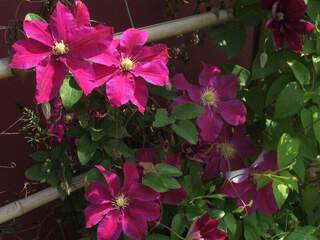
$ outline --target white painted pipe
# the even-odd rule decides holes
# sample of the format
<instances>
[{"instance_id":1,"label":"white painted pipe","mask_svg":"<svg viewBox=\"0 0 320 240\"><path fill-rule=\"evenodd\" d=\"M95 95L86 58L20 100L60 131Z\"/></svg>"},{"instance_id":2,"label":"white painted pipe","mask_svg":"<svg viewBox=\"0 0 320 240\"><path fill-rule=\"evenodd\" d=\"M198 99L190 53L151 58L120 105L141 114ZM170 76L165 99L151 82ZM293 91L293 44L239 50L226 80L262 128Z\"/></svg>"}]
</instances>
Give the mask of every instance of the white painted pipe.
<instances>
[{"instance_id":1,"label":"white painted pipe","mask_svg":"<svg viewBox=\"0 0 320 240\"><path fill-rule=\"evenodd\" d=\"M233 19L232 11L228 10L219 10L219 11L200 14L178 19L149 26L140 28L140 29L145 31L149 33L149 42L158 41L164 39L191 32L203 28L217 26L229 21ZM9 58L0 59L0 79L3 79L14 76L9 66ZM118 38L122 33L116 33L114 38Z\"/></svg>"},{"instance_id":2,"label":"white painted pipe","mask_svg":"<svg viewBox=\"0 0 320 240\"><path fill-rule=\"evenodd\" d=\"M176 35L183 34L194 31L198 29L220 25L233 19L232 12L225 10L220 10L215 13L210 12L192 16L145 27L141 28L143 30L149 32L149 42L156 41L176 36ZM52 187L48 188L24 198L8 204L0 208L0 224L21 216L30 211L46 204L59 198L59 193L57 189ZM9 77L13 75L9 66L9 58L0 59L0 79ZM85 174L82 174L73 178L71 186L71 192L75 191L85 186ZM117 33L114 37L119 37L122 33Z\"/></svg>"}]
</instances>

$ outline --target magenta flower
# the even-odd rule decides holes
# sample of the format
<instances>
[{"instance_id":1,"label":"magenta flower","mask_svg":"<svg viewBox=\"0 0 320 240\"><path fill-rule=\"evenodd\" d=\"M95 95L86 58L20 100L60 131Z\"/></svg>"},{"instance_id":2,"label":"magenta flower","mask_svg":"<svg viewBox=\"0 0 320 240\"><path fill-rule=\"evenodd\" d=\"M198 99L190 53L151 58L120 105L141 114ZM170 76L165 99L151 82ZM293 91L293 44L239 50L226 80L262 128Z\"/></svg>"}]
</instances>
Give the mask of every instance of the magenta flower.
<instances>
[{"instance_id":1,"label":"magenta flower","mask_svg":"<svg viewBox=\"0 0 320 240\"><path fill-rule=\"evenodd\" d=\"M254 156L256 149L254 141L245 135L245 127L241 126L235 128L234 131L229 127L225 125L222 130L219 136L215 142L209 144L205 143L201 143L195 147L194 152L193 159L205 165L205 170L203 176L203 180L208 180L213 178L217 176L220 172L224 173L246 167L244 160Z\"/></svg>"},{"instance_id":2,"label":"magenta flower","mask_svg":"<svg viewBox=\"0 0 320 240\"><path fill-rule=\"evenodd\" d=\"M144 169L149 169L151 171L155 170L154 166L158 161L157 162L157 157L155 151L151 148L140 148L136 153L136 158L140 163L140 164L144 166ZM187 195L186 191L182 188L178 189L172 189L167 192L161 194L163 204L175 205L178 205L182 203L187 197ZM182 160L180 156L174 155L170 155L162 162L171 165L179 169L183 168L182 167ZM148 166L148 163L153 164Z\"/></svg>"},{"instance_id":3,"label":"magenta flower","mask_svg":"<svg viewBox=\"0 0 320 240\"><path fill-rule=\"evenodd\" d=\"M112 66L116 67L116 70L110 74L108 74L103 78L106 82L106 94L109 100L114 107L119 107L129 102L137 106L139 111L143 114L148 98L148 90L143 80L151 84L159 86L165 86L168 82L168 76L169 72L167 67L168 57L167 47L163 44L159 44L151 46L144 46L148 38L148 33L140 30L131 28L125 31L121 36L119 40L114 40L114 41L107 51L100 55L91 59L96 62L108 66Z\"/></svg>"},{"instance_id":4,"label":"magenta flower","mask_svg":"<svg viewBox=\"0 0 320 240\"><path fill-rule=\"evenodd\" d=\"M303 47L303 43L300 35L309 33L313 31L315 27L312 23L308 22L303 19L308 7L306 5L304 0L261 0L263 8L272 10L272 18L267 21L267 27L272 31L273 35L273 39L275 46L278 50L283 49L285 41L287 42L290 49L295 52L300 52Z\"/></svg>"},{"instance_id":5,"label":"magenta flower","mask_svg":"<svg viewBox=\"0 0 320 240\"><path fill-rule=\"evenodd\" d=\"M113 36L113 30L109 27L99 26L95 28L87 26L89 21L82 16L80 11L86 11L86 8L76 8L75 12L77 13L76 18L66 6L58 2L48 24L39 20L28 20L24 21L24 30L28 38L18 41L13 45L14 53L11 63L11 68L24 69L36 68L36 90L37 88L36 97L37 103L45 103L57 96L64 79L69 70L85 94L89 94L97 85L96 81L96 75L99 75L98 70L94 65L86 60L87 59L101 53L107 48L111 41ZM79 1L76 1L76 6L79 6ZM87 15L87 13L82 14Z\"/></svg>"},{"instance_id":6,"label":"magenta flower","mask_svg":"<svg viewBox=\"0 0 320 240\"><path fill-rule=\"evenodd\" d=\"M137 168L133 163L125 163L123 167L124 178L124 182L121 188L119 177L115 174L106 170L105 168L100 165L97 167L103 175L105 179L105 182L97 182L91 183L87 190L85 197L91 204L84 210L86 222L86 227L90 228L99 223L97 232L98 240L117 240L123 231L129 238L139 240L146 234L148 229L147 222L157 220L160 216L159 194L155 192L151 189L139 183L139 178L140 179Z\"/></svg>"},{"instance_id":7,"label":"magenta flower","mask_svg":"<svg viewBox=\"0 0 320 240\"><path fill-rule=\"evenodd\" d=\"M246 120L246 109L244 105L241 101L236 99L238 79L233 75L221 75L220 70L216 67L204 64L204 68L199 78L200 87L187 82L183 74L176 74L172 80L173 85L176 89L186 91L187 95L180 96L175 99L173 106L188 103L193 103L204 107L205 109L204 113L199 116L197 120L197 125L199 126L201 138L205 141L213 142L218 137L223 126L224 122L233 126L236 126L244 124Z\"/></svg>"},{"instance_id":8,"label":"magenta flower","mask_svg":"<svg viewBox=\"0 0 320 240\"><path fill-rule=\"evenodd\" d=\"M260 175L269 171L274 171L278 170L277 162L276 157L276 152L272 151L273 152L264 152L258 157L257 161L253 163L251 167L235 171L229 172L226 175L227 182L221 187L220 191L226 195L231 198L236 198L239 206L243 207L247 214L250 214L258 210L268 215L274 214L278 209L276 201L274 196L271 182L259 189L257 189L256 181Z\"/></svg>"},{"instance_id":9,"label":"magenta flower","mask_svg":"<svg viewBox=\"0 0 320 240\"><path fill-rule=\"evenodd\" d=\"M219 224L219 220L217 219L210 219L209 213L205 213L204 215L200 217L192 224L190 229L186 238L186 240L228 240L228 238L225 232L221 230L217 229L217 228Z\"/></svg>"}]
</instances>

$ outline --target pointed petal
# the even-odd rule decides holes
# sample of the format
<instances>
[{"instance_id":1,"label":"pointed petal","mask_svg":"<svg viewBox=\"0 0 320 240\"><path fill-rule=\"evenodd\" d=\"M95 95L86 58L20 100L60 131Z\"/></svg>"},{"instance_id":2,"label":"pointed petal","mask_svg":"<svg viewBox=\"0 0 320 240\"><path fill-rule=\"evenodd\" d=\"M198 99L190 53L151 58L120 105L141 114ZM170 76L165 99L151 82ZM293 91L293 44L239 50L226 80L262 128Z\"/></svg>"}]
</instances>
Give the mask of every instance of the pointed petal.
<instances>
[{"instance_id":1,"label":"pointed petal","mask_svg":"<svg viewBox=\"0 0 320 240\"><path fill-rule=\"evenodd\" d=\"M309 33L313 31L314 31L315 27L315 25L310 22L303 20L299 20L301 21L297 22L291 26L298 32L298 33L303 34Z\"/></svg>"},{"instance_id":2,"label":"pointed petal","mask_svg":"<svg viewBox=\"0 0 320 240\"><path fill-rule=\"evenodd\" d=\"M167 64L168 60L168 49L166 45L164 44L155 44L157 45L149 46L145 46L140 49L140 50L134 57L137 61L138 62L146 63L147 62L156 61L160 61L164 63L162 64Z\"/></svg>"},{"instance_id":3,"label":"pointed petal","mask_svg":"<svg viewBox=\"0 0 320 240\"><path fill-rule=\"evenodd\" d=\"M267 9L271 9L273 5L277 0L261 0L261 4L263 8Z\"/></svg>"},{"instance_id":4,"label":"pointed petal","mask_svg":"<svg viewBox=\"0 0 320 240\"><path fill-rule=\"evenodd\" d=\"M200 129L200 134L201 138L205 141L211 142L215 140L218 137L223 126L223 122L220 117L208 108L206 108L204 113L203 113L199 116L197 120L197 124Z\"/></svg>"},{"instance_id":5,"label":"pointed petal","mask_svg":"<svg viewBox=\"0 0 320 240\"><path fill-rule=\"evenodd\" d=\"M205 164L205 167L204 172L202 176L202 179L206 181L211 180L216 177L217 177L220 171L220 163L221 159L222 158L213 156L212 158L211 156L210 160L207 160Z\"/></svg>"},{"instance_id":6,"label":"pointed petal","mask_svg":"<svg viewBox=\"0 0 320 240\"><path fill-rule=\"evenodd\" d=\"M38 20L25 20L23 24L24 30L26 34L28 37L29 38L33 39L51 48L54 44L54 42L51 34L49 29L49 25L48 24Z\"/></svg>"},{"instance_id":7,"label":"pointed petal","mask_svg":"<svg viewBox=\"0 0 320 240\"><path fill-rule=\"evenodd\" d=\"M124 180L123 189L125 189L125 191L128 191L132 186L138 182L140 177L138 171L137 166L134 164L129 162L125 162L123 166Z\"/></svg>"},{"instance_id":8,"label":"pointed petal","mask_svg":"<svg viewBox=\"0 0 320 240\"><path fill-rule=\"evenodd\" d=\"M64 42L68 42L69 38L69 35L71 35L72 29L76 29L76 21L71 11L63 4L59 1L58 1L52 14L50 18L49 24L51 29L52 34L55 40L55 41L59 41L63 40Z\"/></svg>"},{"instance_id":9,"label":"pointed petal","mask_svg":"<svg viewBox=\"0 0 320 240\"><path fill-rule=\"evenodd\" d=\"M173 87L179 90L187 91L189 96L194 103L196 103L201 104L200 95L200 90L198 86L191 84L186 80L183 74L176 74L172 79L172 81Z\"/></svg>"},{"instance_id":10,"label":"pointed petal","mask_svg":"<svg viewBox=\"0 0 320 240\"><path fill-rule=\"evenodd\" d=\"M67 72L67 70L63 63L59 62L52 58L48 58L41 61L36 67L36 78L37 82L36 87L36 99L38 104L46 103L58 95L59 91Z\"/></svg>"},{"instance_id":11,"label":"pointed petal","mask_svg":"<svg viewBox=\"0 0 320 240\"><path fill-rule=\"evenodd\" d=\"M115 75L107 81L106 86L106 93L109 100L111 104L115 107L119 107L127 103L132 97L134 93L135 86L135 82L131 74L126 74L120 73L116 75Z\"/></svg>"},{"instance_id":12,"label":"pointed petal","mask_svg":"<svg viewBox=\"0 0 320 240\"><path fill-rule=\"evenodd\" d=\"M146 218L142 218L141 216L136 216L135 212L131 213L129 209L131 208L127 208L126 210L126 214L123 216L122 223L122 228L124 233L130 238L137 240L141 240L142 237L147 234L147 225Z\"/></svg>"},{"instance_id":13,"label":"pointed petal","mask_svg":"<svg viewBox=\"0 0 320 240\"><path fill-rule=\"evenodd\" d=\"M272 183L271 182L269 183L258 191L257 203L259 210L260 210L267 215L271 216L272 215L277 212L278 209L276 201L274 196L272 187Z\"/></svg>"},{"instance_id":14,"label":"pointed petal","mask_svg":"<svg viewBox=\"0 0 320 240\"><path fill-rule=\"evenodd\" d=\"M204 63L203 64L203 68L201 72L199 77L199 81L201 86L208 86L209 84L209 79L213 77L221 74L221 70L216 66Z\"/></svg>"},{"instance_id":15,"label":"pointed petal","mask_svg":"<svg viewBox=\"0 0 320 240\"><path fill-rule=\"evenodd\" d=\"M163 162L170 165L177 167L176 168L180 169L182 168L183 162L182 158L178 155L169 155Z\"/></svg>"},{"instance_id":16,"label":"pointed petal","mask_svg":"<svg viewBox=\"0 0 320 240\"><path fill-rule=\"evenodd\" d=\"M252 168L254 172L262 173L270 170L273 171L275 171L279 169L277 163L277 155L275 151L268 151L270 152L265 152L261 153L256 161L252 164L251 168Z\"/></svg>"},{"instance_id":17,"label":"pointed petal","mask_svg":"<svg viewBox=\"0 0 320 240\"><path fill-rule=\"evenodd\" d=\"M237 155L243 159L246 159L255 155L256 151L256 145L254 141L250 138L245 136L236 136L231 140L231 144L235 147L237 154Z\"/></svg>"},{"instance_id":18,"label":"pointed petal","mask_svg":"<svg viewBox=\"0 0 320 240\"><path fill-rule=\"evenodd\" d=\"M152 201L159 199L160 195L156 192L150 188L138 183L132 183L131 186L128 187L128 195L130 199L134 199L145 202Z\"/></svg>"},{"instance_id":19,"label":"pointed petal","mask_svg":"<svg viewBox=\"0 0 320 240\"><path fill-rule=\"evenodd\" d=\"M137 29L131 28L130 28L123 33L120 38L120 46L123 50L124 51L126 56L132 56L136 54L140 49L147 41L148 37L148 33Z\"/></svg>"},{"instance_id":20,"label":"pointed petal","mask_svg":"<svg viewBox=\"0 0 320 240\"><path fill-rule=\"evenodd\" d=\"M104 203L106 204L98 205L90 205L86 208L84 210L85 219L86 223L86 228L90 228L92 227L101 221L103 217L111 211L112 211L113 207L111 203Z\"/></svg>"},{"instance_id":21,"label":"pointed petal","mask_svg":"<svg viewBox=\"0 0 320 240\"><path fill-rule=\"evenodd\" d=\"M304 0L287 0L284 2L282 2L282 10L286 17L287 21L296 21L300 19L303 19L306 12L308 8Z\"/></svg>"},{"instance_id":22,"label":"pointed petal","mask_svg":"<svg viewBox=\"0 0 320 240\"><path fill-rule=\"evenodd\" d=\"M150 148L141 148L136 151L136 159L140 162L147 162L156 163L157 161L157 157L155 152L154 149Z\"/></svg>"},{"instance_id":23,"label":"pointed petal","mask_svg":"<svg viewBox=\"0 0 320 240\"><path fill-rule=\"evenodd\" d=\"M237 93L238 80L236 76L234 75L221 75L219 76L213 77L213 80L215 80L215 87L214 87L217 92L220 101L221 100L228 100L236 97Z\"/></svg>"},{"instance_id":24,"label":"pointed petal","mask_svg":"<svg viewBox=\"0 0 320 240\"><path fill-rule=\"evenodd\" d=\"M135 76L140 77L141 77L146 81L154 85L160 86L164 86L168 83L169 75L169 71L167 67L163 62L158 61L156 62L149 62L144 64L138 65L131 71Z\"/></svg>"},{"instance_id":25,"label":"pointed petal","mask_svg":"<svg viewBox=\"0 0 320 240\"><path fill-rule=\"evenodd\" d=\"M223 119L229 124L235 126L241 125L245 123L246 121L246 115L247 113L246 108L243 103L239 100L231 100L227 101L223 101L219 102L218 109L219 112Z\"/></svg>"},{"instance_id":26,"label":"pointed petal","mask_svg":"<svg viewBox=\"0 0 320 240\"><path fill-rule=\"evenodd\" d=\"M74 0L73 3L73 14L76 20L77 26L86 26L90 25L90 15L87 6L80 0Z\"/></svg>"},{"instance_id":27,"label":"pointed petal","mask_svg":"<svg viewBox=\"0 0 320 240\"><path fill-rule=\"evenodd\" d=\"M119 177L115 174L107 170L101 165L96 165L97 169L102 173L109 187L109 190L112 196L115 197L118 193L120 189L120 181Z\"/></svg>"},{"instance_id":28,"label":"pointed petal","mask_svg":"<svg viewBox=\"0 0 320 240\"><path fill-rule=\"evenodd\" d=\"M147 104L148 98L148 89L143 80L139 78L138 77L135 81L135 90L133 95L131 98L131 102L138 108L139 112L143 114L145 112L145 108Z\"/></svg>"},{"instance_id":29,"label":"pointed petal","mask_svg":"<svg viewBox=\"0 0 320 240\"><path fill-rule=\"evenodd\" d=\"M97 236L98 240L118 240L120 236L122 231L120 219L121 218L120 214L116 211L112 211L106 216L105 217L100 223L97 230Z\"/></svg>"},{"instance_id":30,"label":"pointed petal","mask_svg":"<svg viewBox=\"0 0 320 240\"><path fill-rule=\"evenodd\" d=\"M143 201L132 200L132 204L131 205L128 209L129 214L136 217L138 219L144 219L147 221L153 221L157 220L160 216L160 204L156 202L148 201L150 202L145 201L141 202Z\"/></svg>"},{"instance_id":31,"label":"pointed petal","mask_svg":"<svg viewBox=\"0 0 320 240\"><path fill-rule=\"evenodd\" d=\"M282 50L284 46L284 37L282 33L281 33L279 28L276 28L272 30L272 35L274 44L277 50Z\"/></svg>"},{"instance_id":32,"label":"pointed petal","mask_svg":"<svg viewBox=\"0 0 320 240\"><path fill-rule=\"evenodd\" d=\"M30 39L24 39L16 42L12 47L14 51L14 52L10 65L12 68L23 69L27 69L35 67L36 65L51 54L51 49L44 45L34 40Z\"/></svg>"},{"instance_id":33,"label":"pointed petal","mask_svg":"<svg viewBox=\"0 0 320 240\"><path fill-rule=\"evenodd\" d=\"M91 183L86 191L85 196L86 200L93 204L100 205L98 204L103 204L111 201L112 199L108 187L105 183L101 182L95 182Z\"/></svg>"},{"instance_id":34,"label":"pointed petal","mask_svg":"<svg viewBox=\"0 0 320 240\"><path fill-rule=\"evenodd\" d=\"M288 43L289 48L293 51L296 52L301 52L301 51L303 47L303 43L301 39L299 34L296 32L290 29L286 29L284 34L285 36L285 38Z\"/></svg>"},{"instance_id":35,"label":"pointed petal","mask_svg":"<svg viewBox=\"0 0 320 240\"><path fill-rule=\"evenodd\" d=\"M111 43L108 48L102 53L95 56L89 57L90 61L104 65L108 66L112 66L113 65L119 68L121 56L119 52L115 46L116 41L112 41L112 45Z\"/></svg>"},{"instance_id":36,"label":"pointed petal","mask_svg":"<svg viewBox=\"0 0 320 240\"><path fill-rule=\"evenodd\" d=\"M178 205L182 203L187 197L187 192L182 188L178 189L174 189L170 190L169 191L162 194L163 198L162 197L162 201L164 204L173 205Z\"/></svg>"}]
</instances>

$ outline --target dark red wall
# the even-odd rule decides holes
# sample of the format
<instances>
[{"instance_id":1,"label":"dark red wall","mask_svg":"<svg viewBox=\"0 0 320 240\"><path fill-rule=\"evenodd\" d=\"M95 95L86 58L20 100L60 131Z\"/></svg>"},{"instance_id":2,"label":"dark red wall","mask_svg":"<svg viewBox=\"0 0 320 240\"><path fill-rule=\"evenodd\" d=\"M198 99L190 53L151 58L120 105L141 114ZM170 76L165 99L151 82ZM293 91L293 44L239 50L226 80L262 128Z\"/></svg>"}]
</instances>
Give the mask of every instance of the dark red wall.
<instances>
[{"instance_id":1,"label":"dark red wall","mask_svg":"<svg viewBox=\"0 0 320 240\"><path fill-rule=\"evenodd\" d=\"M34 162L27 156L33 151L21 135L0 135L0 165L5 166L10 165L10 162L14 162L17 167L10 169L0 168L0 206L17 199L23 197L26 193L24 189L24 185L27 181L24 177L24 171ZM77 239L68 230L64 237L56 220L58 216L47 214L52 212L52 207L48 205L27 215L22 218L10 223L4 225L0 227L0 239ZM18 105L25 106L32 106L34 103L34 77L32 76L27 78L23 77L15 77L8 79L0 80L0 133L20 117ZM231 60L215 50L208 33L203 44L198 47L191 47L188 49L190 56L190 61L186 63L176 61L177 71L183 71L191 81L196 78L201 68L201 61L214 64L237 63L249 67L252 58L254 38L254 33L250 30L245 48L237 58ZM129 18L125 8L123 0L84 0L88 5L91 12L92 19L106 23L115 27L116 32L124 30L130 26ZM128 0L136 28L169 20L166 15L165 0ZM0 26L11 26L15 21L16 10L18 5L23 0L0 0ZM27 12L39 12L41 5L37 3L24 2L21 6L17 14L18 19L22 20ZM179 13L179 17L188 16L194 11L194 1L190 0L188 5L182 4L181 12ZM6 57L8 54L8 49L5 43L4 31L0 31L0 57ZM180 42L180 40L168 40L169 47ZM9 233L16 228L23 230L18 234L13 234ZM28 190L31 192L40 187L29 185ZM42 220L47 216L52 217L47 222ZM43 229L36 224L43 223ZM7 232L10 234L3 234L3 228ZM9 132L14 132L18 128L14 128Z\"/></svg>"}]
</instances>

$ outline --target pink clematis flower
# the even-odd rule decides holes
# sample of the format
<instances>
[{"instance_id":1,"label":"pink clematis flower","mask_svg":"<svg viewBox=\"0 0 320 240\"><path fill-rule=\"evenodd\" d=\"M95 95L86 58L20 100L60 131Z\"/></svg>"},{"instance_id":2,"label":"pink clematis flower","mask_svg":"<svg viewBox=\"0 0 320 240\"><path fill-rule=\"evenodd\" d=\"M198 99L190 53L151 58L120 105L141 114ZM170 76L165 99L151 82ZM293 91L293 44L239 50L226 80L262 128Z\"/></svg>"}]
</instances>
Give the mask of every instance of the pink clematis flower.
<instances>
[{"instance_id":1,"label":"pink clematis flower","mask_svg":"<svg viewBox=\"0 0 320 240\"><path fill-rule=\"evenodd\" d=\"M204 215L200 217L192 224L190 229L186 238L186 240L228 240L228 238L225 232L221 230L217 229L217 228L219 224L219 220L217 219L210 219L209 213L205 213Z\"/></svg>"},{"instance_id":2,"label":"pink clematis flower","mask_svg":"<svg viewBox=\"0 0 320 240\"><path fill-rule=\"evenodd\" d=\"M169 72L167 67L168 57L167 47L163 44L159 44L151 46L144 46L148 38L148 33L140 30L131 28L125 31L121 36L119 40L115 40L108 50L102 54L93 58L94 61L103 65L116 67L116 70L111 74L109 74L104 77L106 84L106 94L109 100L114 107L119 107L129 102L129 101L136 106L141 113L144 113L148 98L148 90L145 84L144 80L151 84L159 86L165 86L168 82L168 78Z\"/></svg>"},{"instance_id":3,"label":"pink clematis flower","mask_svg":"<svg viewBox=\"0 0 320 240\"><path fill-rule=\"evenodd\" d=\"M304 0L260 0L263 8L272 10L272 18L267 21L267 27L272 31L273 35L273 39L275 46L278 50L283 49L285 41L287 42L290 49L295 52L300 52L303 47L303 43L300 34L306 34L312 32L315 28L314 24L304 20L304 16L307 10L307 6Z\"/></svg>"},{"instance_id":4,"label":"pink clematis flower","mask_svg":"<svg viewBox=\"0 0 320 240\"><path fill-rule=\"evenodd\" d=\"M122 232L131 239L140 240L143 236L147 234L147 222L157 220L160 216L159 194L155 192L151 189L139 183L139 176L137 167L131 163L125 163L123 167L124 177L124 182L121 188L119 177L115 174L106 170L105 168L100 165L97 167L103 175L105 179L105 182L95 182L90 184L85 196L90 205L84 210L86 222L86 227L90 228L99 223L97 232L98 240L118 240Z\"/></svg>"},{"instance_id":5,"label":"pink clematis flower","mask_svg":"<svg viewBox=\"0 0 320 240\"><path fill-rule=\"evenodd\" d=\"M36 99L39 104L47 102L57 95L65 77L69 70L75 78L77 83L81 87L85 94L89 94L98 85L95 81L100 69L86 59L90 58L103 52L112 41L113 31L112 27L98 26L95 28L89 26L88 18L81 15L88 15L87 9L82 6L80 9L80 1L75 1L76 10L75 8L76 15L73 15L71 11L64 5L60 2L58 2L50 18L49 24L38 20L24 20L24 30L28 38L16 42L13 46L14 54L11 63L11 68L24 69L36 68Z\"/></svg>"},{"instance_id":6,"label":"pink clematis flower","mask_svg":"<svg viewBox=\"0 0 320 240\"><path fill-rule=\"evenodd\" d=\"M142 166L143 165L146 169L149 168L152 172L152 169L157 162L157 157L155 151L151 148L140 148L136 153L136 158ZM187 197L187 195L186 191L182 188L178 189L172 189L167 192L161 194L163 204L174 205L178 205L182 203ZM182 167L182 160L179 156L175 155L170 155L162 162L171 165L179 169L183 168ZM153 165L149 166L147 164L149 163Z\"/></svg>"},{"instance_id":7,"label":"pink clematis flower","mask_svg":"<svg viewBox=\"0 0 320 240\"><path fill-rule=\"evenodd\" d=\"M219 135L225 121L228 125L236 126L244 124L246 120L246 109L244 105L241 101L236 99L238 79L233 75L221 75L220 71L217 67L204 64L204 68L200 75L199 80L200 86L194 85L187 82L183 74L176 74L172 80L172 84L176 89L186 91L187 95L180 96L175 99L173 106L180 105L178 104L193 103L204 107L205 109L204 113L199 116L197 120L197 124L200 129L200 133L202 140L209 142L213 142Z\"/></svg>"},{"instance_id":8,"label":"pink clematis flower","mask_svg":"<svg viewBox=\"0 0 320 240\"><path fill-rule=\"evenodd\" d=\"M226 175L227 182L221 187L220 191L226 195L231 198L237 198L238 205L243 207L247 214L250 214L258 210L268 215L274 214L278 209L276 201L273 192L272 186L272 182L267 183L267 184L258 190L255 181L259 176L259 174L278 170L276 158L276 152L273 151L269 152L263 152L259 157L256 162L253 163L251 167L235 171L229 172Z\"/></svg>"},{"instance_id":9,"label":"pink clematis flower","mask_svg":"<svg viewBox=\"0 0 320 240\"><path fill-rule=\"evenodd\" d=\"M235 128L233 132L231 127L225 125L216 141L213 143L203 143L196 146L194 150L195 152L192 158L197 161L205 165L205 170L203 176L203 180L209 180L217 176L220 172L224 173L238 169L245 168L246 166L244 161L249 158L254 156L256 149L254 141L245 135L245 127L241 126Z\"/></svg>"}]
</instances>

